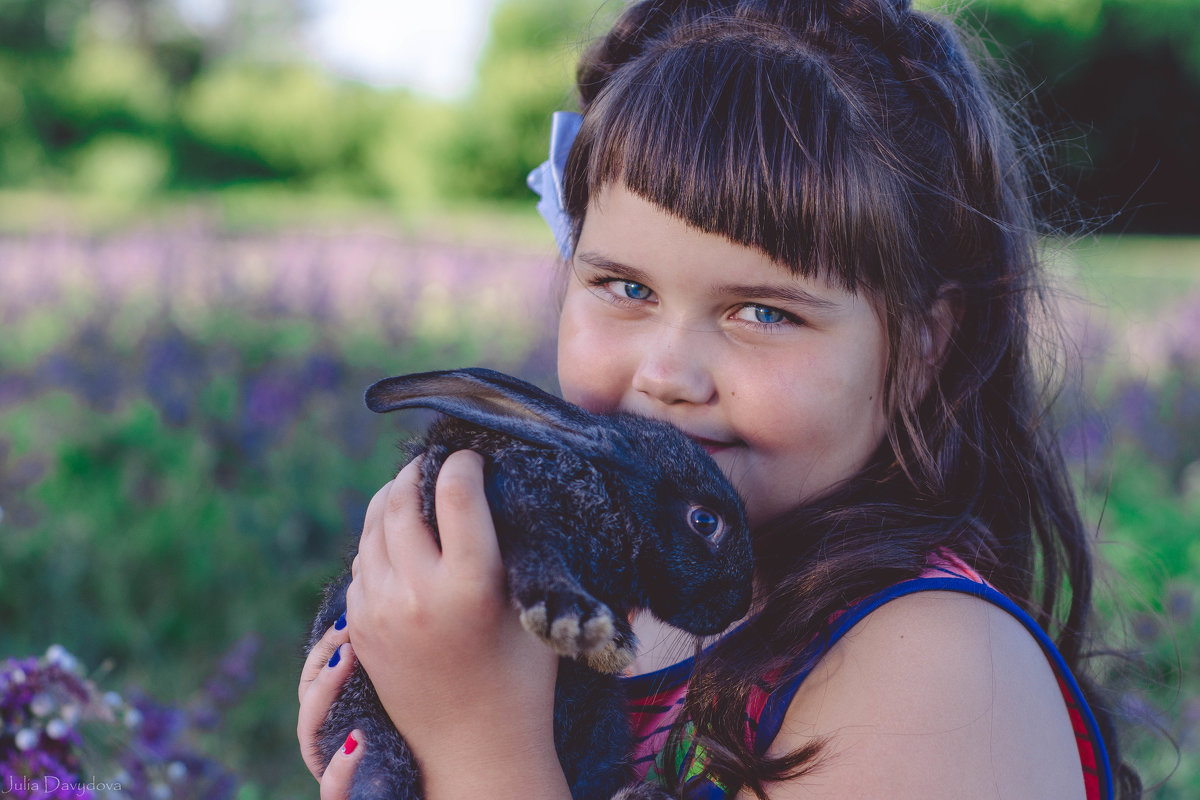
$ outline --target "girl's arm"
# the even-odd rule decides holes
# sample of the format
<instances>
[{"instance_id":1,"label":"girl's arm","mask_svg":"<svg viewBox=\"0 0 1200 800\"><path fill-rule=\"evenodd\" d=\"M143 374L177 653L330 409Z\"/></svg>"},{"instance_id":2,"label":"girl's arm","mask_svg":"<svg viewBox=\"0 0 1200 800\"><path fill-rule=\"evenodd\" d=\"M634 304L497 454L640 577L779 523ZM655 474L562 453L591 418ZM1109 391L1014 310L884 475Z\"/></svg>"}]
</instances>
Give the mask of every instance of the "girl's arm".
<instances>
[{"instance_id":1,"label":"girl's arm","mask_svg":"<svg viewBox=\"0 0 1200 800\"><path fill-rule=\"evenodd\" d=\"M440 471L435 498L442 547L440 551L420 514L417 463L410 464L375 495L369 506L347 596L347 631L354 655L368 672L383 704L420 763L427 800L477 797L569 800L569 790L556 757L553 740L553 705L558 656L523 628L507 596L504 570L483 489L482 458L465 450L448 457ZM322 716L322 711L303 711L301 715Z\"/></svg>"},{"instance_id":2,"label":"girl's arm","mask_svg":"<svg viewBox=\"0 0 1200 800\"><path fill-rule=\"evenodd\" d=\"M771 799L888 797L892 799L1019 798L1026 800L1083 800L1084 786L1080 760L1067 709L1053 671L1036 641L1008 613L980 599L952 593L930 592L898 598L870 614L831 649L802 685L788 709L783 728L768 752L778 755L820 739L826 742L814 772L769 788Z\"/></svg>"}]
</instances>

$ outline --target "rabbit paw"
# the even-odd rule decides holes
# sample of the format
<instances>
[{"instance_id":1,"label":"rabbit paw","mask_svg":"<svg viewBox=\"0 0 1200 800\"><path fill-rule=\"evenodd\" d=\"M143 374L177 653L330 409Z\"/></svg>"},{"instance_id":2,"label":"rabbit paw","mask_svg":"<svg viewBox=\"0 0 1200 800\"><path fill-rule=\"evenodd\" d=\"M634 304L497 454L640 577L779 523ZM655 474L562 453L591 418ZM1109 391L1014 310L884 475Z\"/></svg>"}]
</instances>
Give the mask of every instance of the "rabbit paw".
<instances>
[{"instance_id":1,"label":"rabbit paw","mask_svg":"<svg viewBox=\"0 0 1200 800\"><path fill-rule=\"evenodd\" d=\"M622 672L634 661L636 653L636 643L632 636L624 636L621 631L617 631L616 635L601 648L583 654L582 659L591 668L602 673L614 674Z\"/></svg>"},{"instance_id":2,"label":"rabbit paw","mask_svg":"<svg viewBox=\"0 0 1200 800\"><path fill-rule=\"evenodd\" d=\"M593 668L607 672L620 671L632 661L633 652L618 629L610 609L604 604L585 594L551 591L530 604L522 604L521 620L525 628L541 638L556 652L564 656L583 659Z\"/></svg>"}]
</instances>

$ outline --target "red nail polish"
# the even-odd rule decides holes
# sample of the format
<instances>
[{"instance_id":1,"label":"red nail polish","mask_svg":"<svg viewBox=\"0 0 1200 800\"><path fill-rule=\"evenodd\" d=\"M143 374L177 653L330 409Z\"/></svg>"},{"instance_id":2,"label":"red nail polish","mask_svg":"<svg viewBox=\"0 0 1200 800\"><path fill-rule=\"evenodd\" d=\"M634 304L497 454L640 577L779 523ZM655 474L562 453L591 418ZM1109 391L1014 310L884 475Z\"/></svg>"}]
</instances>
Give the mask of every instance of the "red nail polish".
<instances>
[{"instance_id":1,"label":"red nail polish","mask_svg":"<svg viewBox=\"0 0 1200 800\"><path fill-rule=\"evenodd\" d=\"M343 747L343 752L347 755L352 754L359 744L353 737L353 733L349 733Z\"/></svg>"}]
</instances>

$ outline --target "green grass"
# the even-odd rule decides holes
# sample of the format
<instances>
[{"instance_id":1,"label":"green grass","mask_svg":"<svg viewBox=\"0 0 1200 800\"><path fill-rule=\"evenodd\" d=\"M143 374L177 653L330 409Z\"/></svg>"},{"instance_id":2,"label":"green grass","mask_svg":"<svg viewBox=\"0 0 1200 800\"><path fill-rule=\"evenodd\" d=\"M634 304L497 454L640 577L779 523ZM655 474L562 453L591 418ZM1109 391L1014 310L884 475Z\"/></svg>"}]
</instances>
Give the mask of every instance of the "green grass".
<instances>
[{"instance_id":1,"label":"green grass","mask_svg":"<svg viewBox=\"0 0 1200 800\"><path fill-rule=\"evenodd\" d=\"M132 227L204 225L225 232L263 232L297 229L335 232L347 229L370 229L438 242L488 244L502 247L553 251L554 240L535 208L536 197L531 193L528 202L496 203L455 202L416 208L398 208L383 200L332 191L299 193L285 185L230 186L217 191L179 195L168 194L129 203L116 203L102 197L37 190L0 189L0 235L16 235L49 229L95 233L118 232Z\"/></svg>"},{"instance_id":2,"label":"green grass","mask_svg":"<svg viewBox=\"0 0 1200 800\"><path fill-rule=\"evenodd\" d=\"M1078 244L1071 250L1078 278L1089 291L1089 298L1115 317L1140 318L1150 317L1174 305L1200 288L1200 237L1104 236Z\"/></svg>"}]
</instances>

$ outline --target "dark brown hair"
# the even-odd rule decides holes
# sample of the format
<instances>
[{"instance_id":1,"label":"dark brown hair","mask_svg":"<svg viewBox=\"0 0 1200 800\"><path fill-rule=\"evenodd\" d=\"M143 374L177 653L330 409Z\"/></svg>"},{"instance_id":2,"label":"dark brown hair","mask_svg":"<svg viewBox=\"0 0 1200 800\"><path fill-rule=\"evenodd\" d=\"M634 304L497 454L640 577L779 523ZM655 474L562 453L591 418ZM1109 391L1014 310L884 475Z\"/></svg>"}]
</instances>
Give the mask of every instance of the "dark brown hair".
<instances>
[{"instance_id":1,"label":"dark brown hair","mask_svg":"<svg viewBox=\"0 0 1200 800\"><path fill-rule=\"evenodd\" d=\"M920 573L930 552L947 546L965 558L1002 592L1020 604L1054 637L1069 666L1083 678L1092 580L1090 542L1049 419L1051 361L1034 351L1043 334L1031 321L1050 318L1043 305L1028 158L999 102L948 20L889 0L645 0L628 8L610 31L585 54L577 74L584 120L564 174L567 211L580 229L591 197L613 181L702 230L760 250L797 274L824 276L852 290L869 292L882 314L890 344L887 378L888 435L869 467L832 493L756 531L757 613L736 635L724 638L697 666L676 736L688 720L710 757L706 768L727 787L748 787L762 796L764 784L811 768L819 747L777 758L756 754L745 738L744 713L751 691L767 676L789 677L807 668L802 649L847 602ZM941 361L929 366L934 307L953 309L954 332ZM1115 738L1105 722L1106 745L1115 756ZM1104 720L1103 703L1094 691L1090 700Z\"/></svg>"}]
</instances>

